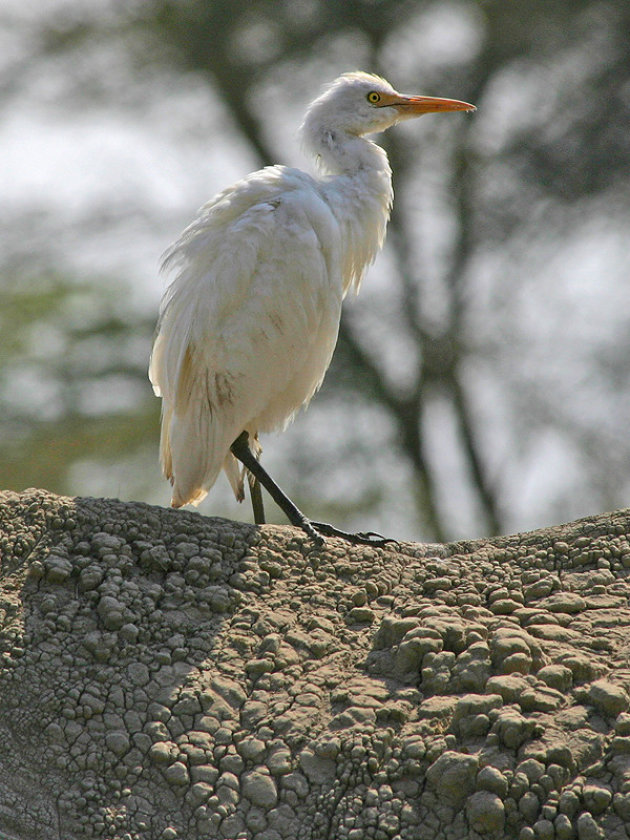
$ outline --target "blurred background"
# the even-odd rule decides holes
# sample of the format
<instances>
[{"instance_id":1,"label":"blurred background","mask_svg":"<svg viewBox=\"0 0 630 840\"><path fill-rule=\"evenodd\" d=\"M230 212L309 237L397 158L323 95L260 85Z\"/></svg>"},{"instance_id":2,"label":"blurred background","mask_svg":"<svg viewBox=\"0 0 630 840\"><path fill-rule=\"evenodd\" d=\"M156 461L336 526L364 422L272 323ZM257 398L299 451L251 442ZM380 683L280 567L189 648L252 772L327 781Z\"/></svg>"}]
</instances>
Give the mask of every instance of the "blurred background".
<instances>
[{"instance_id":1,"label":"blurred background","mask_svg":"<svg viewBox=\"0 0 630 840\"><path fill-rule=\"evenodd\" d=\"M157 311L166 280L158 274L159 256L212 194L260 165L282 162L310 169L296 134L305 107L323 85L345 70L360 69L384 75L399 91L464 99L479 106L475 115L435 115L397 127L380 138L392 161L396 201L385 250L368 274L359 297L347 299L337 352L321 392L286 434L263 439L265 465L312 517L410 539L436 540L480 536L538 527L630 504L630 247L630 4L625 0L519 0L344 0L141 0L125 3L108 0L3 0L0 16L0 356L0 488L37 486L72 495L103 495L167 505L171 495L158 467L159 405L145 376ZM199 510L251 521L249 502L239 508L223 475ZM268 502L270 519L284 519Z\"/></svg>"}]
</instances>

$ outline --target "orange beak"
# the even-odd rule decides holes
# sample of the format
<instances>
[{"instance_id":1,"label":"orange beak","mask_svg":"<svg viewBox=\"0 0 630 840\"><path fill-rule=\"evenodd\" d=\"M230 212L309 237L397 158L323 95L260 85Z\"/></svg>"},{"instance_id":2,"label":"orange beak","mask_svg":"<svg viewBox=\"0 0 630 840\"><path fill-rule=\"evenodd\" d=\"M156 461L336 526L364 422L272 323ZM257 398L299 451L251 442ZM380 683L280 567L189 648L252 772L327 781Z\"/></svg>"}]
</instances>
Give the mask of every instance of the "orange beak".
<instances>
[{"instance_id":1,"label":"orange beak","mask_svg":"<svg viewBox=\"0 0 630 840\"><path fill-rule=\"evenodd\" d=\"M390 97L383 97L382 105L386 106L392 106L398 109L402 114L410 116L419 116L428 113L454 111L472 111L477 110L475 106L469 103L457 100L442 98L438 98L423 96L407 96L398 95Z\"/></svg>"}]
</instances>

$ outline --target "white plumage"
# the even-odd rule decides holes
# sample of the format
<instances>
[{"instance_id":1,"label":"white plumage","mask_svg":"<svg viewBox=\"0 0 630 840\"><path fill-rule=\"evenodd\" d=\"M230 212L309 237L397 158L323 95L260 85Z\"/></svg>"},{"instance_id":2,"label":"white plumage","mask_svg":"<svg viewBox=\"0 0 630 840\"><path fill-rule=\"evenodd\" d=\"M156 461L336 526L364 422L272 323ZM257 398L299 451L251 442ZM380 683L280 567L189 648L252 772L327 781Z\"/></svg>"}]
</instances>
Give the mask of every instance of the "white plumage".
<instances>
[{"instance_id":1,"label":"white plumage","mask_svg":"<svg viewBox=\"0 0 630 840\"><path fill-rule=\"evenodd\" d=\"M163 266L175 275L164 296L149 371L155 394L162 397L161 464L173 487L172 505L199 504L224 468L238 500L243 499L243 472L229 447L244 430L254 442L259 433L283 428L319 388L335 348L342 301L351 287L357 292L364 272L382 245L392 202L391 172L385 152L363 136L384 129L405 118L439 110L470 110L473 106L452 100L400 96L385 80L361 72L342 75L309 107L301 130L305 146L315 155L323 176L318 179L291 167L271 166L254 173L214 197L165 255Z\"/></svg>"}]
</instances>

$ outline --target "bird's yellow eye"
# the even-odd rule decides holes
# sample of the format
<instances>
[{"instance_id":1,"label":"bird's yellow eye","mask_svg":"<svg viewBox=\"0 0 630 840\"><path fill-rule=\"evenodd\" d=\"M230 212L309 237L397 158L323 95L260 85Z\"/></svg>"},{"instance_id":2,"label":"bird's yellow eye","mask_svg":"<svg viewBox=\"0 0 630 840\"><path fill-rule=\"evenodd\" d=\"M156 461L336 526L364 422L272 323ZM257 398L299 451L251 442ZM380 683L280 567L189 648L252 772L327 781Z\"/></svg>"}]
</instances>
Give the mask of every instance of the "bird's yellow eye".
<instances>
[{"instance_id":1,"label":"bird's yellow eye","mask_svg":"<svg viewBox=\"0 0 630 840\"><path fill-rule=\"evenodd\" d=\"M367 94L367 99L370 104L377 104L381 99L381 97L379 93L375 91L372 91Z\"/></svg>"}]
</instances>

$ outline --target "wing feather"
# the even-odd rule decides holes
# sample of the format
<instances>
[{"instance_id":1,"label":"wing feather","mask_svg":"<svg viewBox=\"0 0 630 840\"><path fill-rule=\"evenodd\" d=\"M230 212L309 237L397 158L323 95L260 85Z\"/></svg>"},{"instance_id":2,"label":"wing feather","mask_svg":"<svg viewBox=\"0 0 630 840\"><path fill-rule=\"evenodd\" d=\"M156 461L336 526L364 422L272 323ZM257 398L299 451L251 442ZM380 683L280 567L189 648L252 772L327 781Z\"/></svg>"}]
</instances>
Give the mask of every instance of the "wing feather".
<instances>
[{"instance_id":1,"label":"wing feather","mask_svg":"<svg viewBox=\"0 0 630 840\"><path fill-rule=\"evenodd\" d=\"M339 229L315 182L302 173L277 167L261 171L211 202L165 256L165 266L177 271L164 297L149 374L156 393L163 398L161 458L164 471L173 483L173 505L200 503L223 466L238 498L242 496L242 472L233 465L228 447L244 428L252 435L284 426L320 385L336 341L342 293Z\"/></svg>"}]
</instances>

